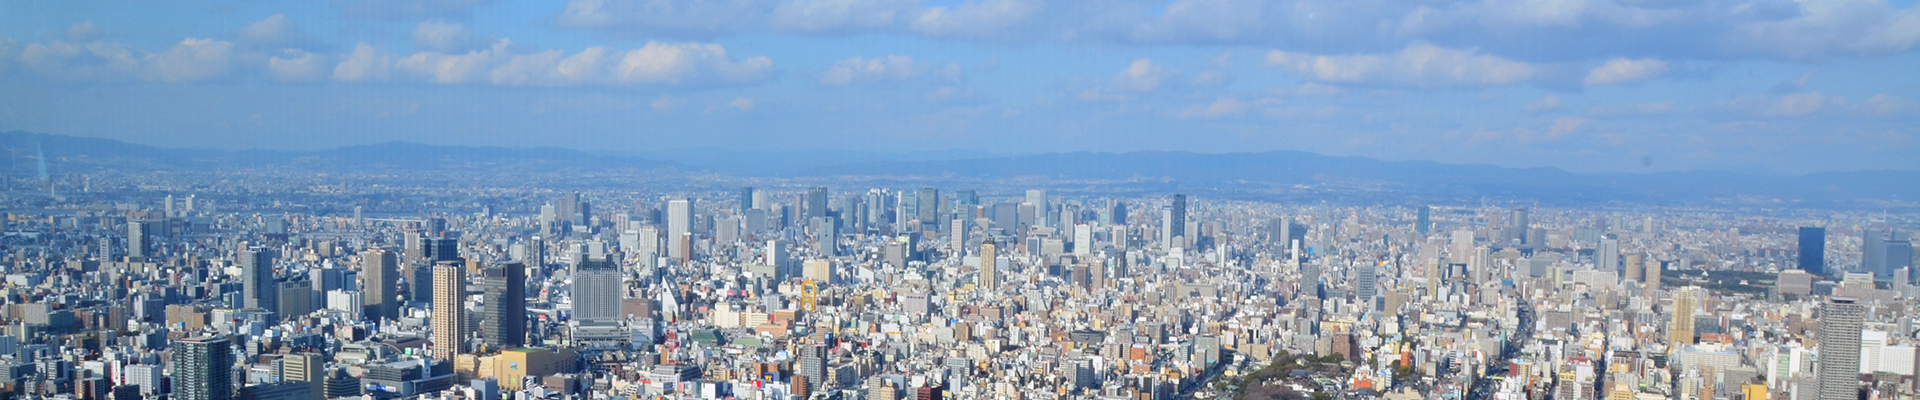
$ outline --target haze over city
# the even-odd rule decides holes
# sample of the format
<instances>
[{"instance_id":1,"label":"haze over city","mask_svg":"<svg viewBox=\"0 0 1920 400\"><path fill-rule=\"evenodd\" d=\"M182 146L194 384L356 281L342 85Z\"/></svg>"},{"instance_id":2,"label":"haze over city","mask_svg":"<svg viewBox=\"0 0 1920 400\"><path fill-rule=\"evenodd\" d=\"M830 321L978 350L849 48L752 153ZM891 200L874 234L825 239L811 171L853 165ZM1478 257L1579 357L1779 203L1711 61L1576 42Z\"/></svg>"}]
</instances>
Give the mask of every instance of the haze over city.
<instances>
[{"instance_id":1,"label":"haze over city","mask_svg":"<svg viewBox=\"0 0 1920 400\"><path fill-rule=\"evenodd\" d=\"M0 1L0 400L1920 400L1920 136L1920 7L1911 0L1287 0L492 0Z\"/></svg>"},{"instance_id":2,"label":"haze over city","mask_svg":"<svg viewBox=\"0 0 1920 400\"><path fill-rule=\"evenodd\" d=\"M310 150L393 141L644 153L696 148L747 150L840 150L904 154L1026 155L1057 152L1171 150L1209 153L1285 150L1385 159L1560 168L1578 172L1638 172L1706 169L1792 173L1915 168L1920 69L1920 13L1911 1L1469 1L1465 2L1339 1L740 0L736 1L579 0L563 2L464 0L249 2L190 1L129 4L98 1L0 2L0 129L107 138L163 147Z\"/></svg>"}]
</instances>

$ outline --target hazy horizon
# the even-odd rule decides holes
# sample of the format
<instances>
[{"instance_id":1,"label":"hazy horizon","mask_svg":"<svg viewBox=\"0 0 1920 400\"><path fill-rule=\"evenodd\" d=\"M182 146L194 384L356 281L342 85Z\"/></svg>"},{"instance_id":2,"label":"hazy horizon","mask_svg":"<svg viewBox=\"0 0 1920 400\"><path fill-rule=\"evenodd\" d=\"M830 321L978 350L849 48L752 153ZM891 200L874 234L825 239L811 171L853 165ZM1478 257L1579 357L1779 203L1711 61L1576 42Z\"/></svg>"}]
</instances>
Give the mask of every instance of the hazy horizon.
<instances>
[{"instance_id":1,"label":"hazy horizon","mask_svg":"<svg viewBox=\"0 0 1920 400\"><path fill-rule=\"evenodd\" d=\"M765 151L815 148L897 155L979 150L998 155L1159 150L1216 153L1286 150L1387 160L1557 168L1578 172L1755 171L1796 174L1876 169L1913 170L1920 161L1920 55L1920 9L1911 1L1798 2L1724 1L1681 4L1610 1L1532 2L1253 2L1222 0L1051 2L1035 0L767 0L689 3L660 0L577 0L561 3L476 0L338 1L300 3L203 1L126 6L109 2L0 2L0 129L104 138L164 147L308 150L397 141L444 145L557 148L638 153L705 148Z\"/></svg>"}]
</instances>

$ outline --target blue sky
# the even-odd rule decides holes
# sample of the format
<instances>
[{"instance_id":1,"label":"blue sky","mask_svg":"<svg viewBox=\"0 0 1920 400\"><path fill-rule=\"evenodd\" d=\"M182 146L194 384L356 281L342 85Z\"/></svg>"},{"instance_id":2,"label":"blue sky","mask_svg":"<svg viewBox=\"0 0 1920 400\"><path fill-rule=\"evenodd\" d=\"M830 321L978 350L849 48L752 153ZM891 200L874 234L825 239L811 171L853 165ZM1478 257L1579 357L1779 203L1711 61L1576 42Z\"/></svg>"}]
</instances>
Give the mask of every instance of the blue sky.
<instances>
[{"instance_id":1,"label":"blue sky","mask_svg":"<svg viewBox=\"0 0 1920 400\"><path fill-rule=\"evenodd\" d=\"M1084 151L1173 150L1207 152L1294 150L1389 159L1628 172L1700 169L1753 169L1789 173L1865 169L1920 169L1920 15L1913 1L1833 0L1304 0L967 0L625 0L39 1L0 0L0 129L110 138L169 147L313 149L390 141L638 152L707 147L765 150L833 149L890 152L973 150L1002 154Z\"/></svg>"}]
</instances>

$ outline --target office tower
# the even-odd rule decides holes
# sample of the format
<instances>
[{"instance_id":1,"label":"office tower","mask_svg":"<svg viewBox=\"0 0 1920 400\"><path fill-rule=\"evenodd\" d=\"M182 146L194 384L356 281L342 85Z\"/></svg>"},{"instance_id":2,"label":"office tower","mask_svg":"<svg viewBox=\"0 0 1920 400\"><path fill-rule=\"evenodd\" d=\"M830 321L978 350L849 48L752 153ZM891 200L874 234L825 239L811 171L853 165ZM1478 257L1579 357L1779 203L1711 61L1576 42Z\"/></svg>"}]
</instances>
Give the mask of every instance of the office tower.
<instances>
[{"instance_id":1,"label":"office tower","mask_svg":"<svg viewBox=\"0 0 1920 400\"><path fill-rule=\"evenodd\" d=\"M365 311L367 320L377 321L399 318L396 282L399 278L397 268L398 264L396 254L386 248L373 248L362 253L362 271L366 277L364 292Z\"/></svg>"},{"instance_id":2,"label":"office tower","mask_svg":"<svg viewBox=\"0 0 1920 400\"><path fill-rule=\"evenodd\" d=\"M128 246L127 253L129 257L143 259L150 256L152 244L151 232L147 230L147 226L141 222L135 221L129 221L127 224L128 236L127 242Z\"/></svg>"},{"instance_id":3,"label":"office tower","mask_svg":"<svg viewBox=\"0 0 1920 400\"><path fill-rule=\"evenodd\" d=\"M488 346L494 348L515 348L525 345L527 311L526 297L526 282L525 265L515 262L509 262L484 269L484 280L485 302L481 333Z\"/></svg>"},{"instance_id":4,"label":"office tower","mask_svg":"<svg viewBox=\"0 0 1920 400\"><path fill-rule=\"evenodd\" d=\"M1881 243L1881 263L1879 271L1875 275L1882 276L1890 276L1896 271L1912 266L1913 256L1913 247L1910 239L1902 238L1895 232L1893 238Z\"/></svg>"},{"instance_id":5,"label":"office tower","mask_svg":"<svg viewBox=\"0 0 1920 400\"><path fill-rule=\"evenodd\" d=\"M1124 202L1116 200L1110 200L1111 204L1111 209L1110 213L1112 219L1111 224L1118 226L1124 226L1128 224L1128 210Z\"/></svg>"},{"instance_id":6,"label":"office tower","mask_svg":"<svg viewBox=\"0 0 1920 400\"><path fill-rule=\"evenodd\" d=\"M678 199L669 201L667 212L667 236L669 257L684 261L690 259L692 255L687 253L691 247L689 243L682 243L690 238L693 226L694 204L693 200L687 199Z\"/></svg>"},{"instance_id":7,"label":"office tower","mask_svg":"<svg viewBox=\"0 0 1920 400\"><path fill-rule=\"evenodd\" d=\"M1031 189L1026 191L1025 198L1025 203L1033 206L1036 211L1033 219L1027 222L1033 226L1050 226L1046 220L1046 210L1050 209L1048 202L1046 191L1039 189Z\"/></svg>"},{"instance_id":8,"label":"office tower","mask_svg":"<svg viewBox=\"0 0 1920 400\"><path fill-rule=\"evenodd\" d=\"M1868 273L1884 276L1883 270L1887 256L1886 252L1885 237L1881 232L1870 230L1864 234L1862 249L1862 259L1860 267L1857 272Z\"/></svg>"},{"instance_id":9,"label":"office tower","mask_svg":"<svg viewBox=\"0 0 1920 400\"><path fill-rule=\"evenodd\" d=\"M976 206L980 205L977 193L975 190L960 190L955 193L955 200L957 205Z\"/></svg>"},{"instance_id":10,"label":"office tower","mask_svg":"<svg viewBox=\"0 0 1920 400\"><path fill-rule=\"evenodd\" d=\"M229 341L223 337L209 337L203 336L180 340L171 345L174 352L173 367L173 398L181 400L227 400L233 398L233 380L231 374L234 362Z\"/></svg>"},{"instance_id":11,"label":"office tower","mask_svg":"<svg viewBox=\"0 0 1920 400\"><path fill-rule=\"evenodd\" d=\"M1364 304L1371 301L1378 294L1377 273L1378 272L1375 266L1371 264L1364 264L1357 267L1355 283L1355 289L1357 297L1357 302Z\"/></svg>"},{"instance_id":12,"label":"office tower","mask_svg":"<svg viewBox=\"0 0 1920 400\"><path fill-rule=\"evenodd\" d=\"M1462 263L1469 260L1473 248L1474 238L1474 233L1469 230L1456 230L1452 232L1448 258L1451 263Z\"/></svg>"},{"instance_id":13,"label":"office tower","mask_svg":"<svg viewBox=\"0 0 1920 400\"><path fill-rule=\"evenodd\" d=\"M1645 289L1649 291L1656 290L1662 287L1661 280L1666 261L1655 260L1644 264L1643 270Z\"/></svg>"},{"instance_id":14,"label":"office tower","mask_svg":"<svg viewBox=\"0 0 1920 400\"><path fill-rule=\"evenodd\" d=\"M1818 375L1819 381L1819 400L1856 400L1859 394L1860 337L1863 327L1865 307L1852 298L1842 297L1833 297L1821 307L1820 316Z\"/></svg>"},{"instance_id":15,"label":"office tower","mask_svg":"<svg viewBox=\"0 0 1920 400\"><path fill-rule=\"evenodd\" d=\"M1619 263L1619 242L1617 238L1612 235L1606 235L1601 241L1596 256L1596 270L1604 272L1609 271L1619 272L1621 267Z\"/></svg>"},{"instance_id":16,"label":"office tower","mask_svg":"<svg viewBox=\"0 0 1920 400\"><path fill-rule=\"evenodd\" d=\"M1174 217L1174 213L1172 207L1161 207L1161 225L1159 238L1162 244L1163 249L1170 251L1175 248L1181 247L1175 238L1180 235L1182 231L1175 230Z\"/></svg>"},{"instance_id":17,"label":"office tower","mask_svg":"<svg viewBox=\"0 0 1920 400\"><path fill-rule=\"evenodd\" d=\"M354 228L365 228L364 206L354 206Z\"/></svg>"},{"instance_id":18,"label":"office tower","mask_svg":"<svg viewBox=\"0 0 1920 400\"><path fill-rule=\"evenodd\" d=\"M742 187L739 192L738 203L736 210L739 215L745 215L748 209L754 208L755 188L748 186L750 187Z\"/></svg>"},{"instance_id":19,"label":"office tower","mask_svg":"<svg viewBox=\"0 0 1920 400\"><path fill-rule=\"evenodd\" d=\"M1416 229L1419 234L1423 236L1430 234L1432 225L1431 222L1431 207L1422 205L1418 210L1417 215Z\"/></svg>"},{"instance_id":20,"label":"office tower","mask_svg":"<svg viewBox=\"0 0 1920 400\"><path fill-rule=\"evenodd\" d=\"M1694 344L1695 326L1694 313L1699 296L1704 295L1698 287L1687 287L1675 290L1672 294L1672 306L1670 312L1672 319L1669 329L1669 346L1676 347Z\"/></svg>"},{"instance_id":21,"label":"office tower","mask_svg":"<svg viewBox=\"0 0 1920 400\"><path fill-rule=\"evenodd\" d=\"M1170 224L1170 228L1174 235L1184 235L1187 231L1187 197L1183 194L1174 194L1172 198L1170 209L1171 213ZM1185 241L1191 241L1195 238L1189 237L1185 237ZM1186 243L1181 243L1179 247L1186 247Z\"/></svg>"},{"instance_id":22,"label":"office tower","mask_svg":"<svg viewBox=\"0 0 1920 400\"><path fill-rule=\"evenodd\" d=\"M310 389L311 395L310 400L326 400L324 385L325 359L316 354L310 353L300 353L282 356L281 381L305 382Z\"/></svg>"},{"instance_id":23,"label":"office tower","mask_svg":"<svg viewBox=\"0 0 1920 400\"><path fill-rule=\"evenodd\" d=\"M466 278L466 266L464 262L453 260L436 262L432 268L435 289L432 298L432 343L437 358L449 359L464 351L462 342L467 338L468 320L462 303Z\"/></svg>"},{"instance_id":24,"label":"office tower","mask_svg":"<svg viewBox=\"0 0 1920 400\"><path fill-rule=\"evenodd\" d=\"M616 322L621 319L620 305L624 295L624 276L614 261L610 260L583 256L576 262L573 273L574 285L571 301L573 302L573 319L585 322Z\"/></svg>"},{"instance_id":25,"label":"office tower","mask_svg":"<svg viewBox=\"0 0 1920 400\"><path fill-rule=\"evenodd\" d=\"M979 255L980 259L979 263L980 269L978 276L980 287L988 291L993 291L997 289L998 285L998 272L996 262L996 247L992 242L982 243Z\"/></svg>"},{"instance_id":26,"label":"office tower","mask_svg":"<svg viewBox=\"0 0 1920 400\"><path fill-rule=\"evenodd\" d=\"M1073 253L1078 256L1085 256L1090 255L1095 244L1093 240L1092 227L1086 224L1078 224L1074 226L1073 239L1074 248Z\"/></svg>"},{"instance_id":27,"label":"office tower","mask_svg":"<svg viewBox=\"0 0 1920 400\"><path fill-rule=\"evenodd\" d=\"M1630 254L1626 257L1625 269L1623 279L1636 282L1644 282L1645 278L1645 262L1643 254L1636 253Z\"/></svg>"},{"instance_id":28,"label":"office tower","mask_svg":"<svg viewBox=\"0 0 1920 400\"><path fill-rule=\"evenodd\" d=\"M813 187L808 190L806 200L806 218L823 218L827 217L828 211L828 189L825 187Z\"/></svg>"},{"instance_id":29,"label":"office tower","mask_svg":"<svg viewBox=\"0 0 1920 400\"><path fill-rule=\"evenodd\" d=\"M1526 237L1531 228L1529 217L1530 212L1528 207L1521 206L1512 208L1510 218L1509 241L1531 245L1534 243L1526 243Z\"/></svg>"},{"instance_id":30,"label":"office tower","mask_svg":"<svg viewBox=\"0 0 1920 400\"><path fill-rule=\"evenodd\" d=\"M915 231L930 229L938 229L939 223L946 219L940 217L940 204L941 198L937 189L931 188L921 188L916 198L917 203L915 219L921 221L925 227L913 227Z\"/></svg>"},{"instance_id":31,"label":"office tower","mask_svg":"<svg viewBox=\"0 0 1920 400\"><path fill-rule=\"evenodd\" d=\"M971 226L971 219L956 219L951 222L951 232L949 238L950 242L950 246L955 256L963 256L965 253L970 234Z\"/></svg>"},{"instance_id":32,"label":"office tower","mask_svg":"<svg viewBox=\"0 0 1920 400\"><path fill-rule=\"evenodd\" d=\"M245 307L275 311L279 309L277 302L278 298L271 256L264 249L248 249L241 252L239 262L242 272L242 288Z\"/></svg>"},{"instance_id":33,"label":"office tower","mask_svg":"<svg viewBox=\"0 0 1920 400\"><path fill-rule=\"evenodd\" d=\"M837 255L837 247L838 229L832 218L826 217L817 217L811 219L810 223L816 251L824 255L831 256Z\"/></svg>"}]
</instances>

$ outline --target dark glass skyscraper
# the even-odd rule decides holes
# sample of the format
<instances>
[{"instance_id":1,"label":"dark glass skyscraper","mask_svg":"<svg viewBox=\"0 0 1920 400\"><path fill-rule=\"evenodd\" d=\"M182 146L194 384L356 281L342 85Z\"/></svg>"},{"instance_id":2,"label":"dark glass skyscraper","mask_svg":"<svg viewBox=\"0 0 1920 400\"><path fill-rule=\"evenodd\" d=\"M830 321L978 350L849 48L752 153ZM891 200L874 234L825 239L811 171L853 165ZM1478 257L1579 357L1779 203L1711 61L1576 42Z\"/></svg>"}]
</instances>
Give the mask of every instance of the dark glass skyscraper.
<instances>
[{"instance_id":1,"label":"dark glass skyscraper","mask_svg":"<svg viewBox=\"0 0 1920 400\"><path fill-rule=\"evenodd\" d=\"M228 340L222 337L195 337L178 341L172 345L174 353L173 368L174 398L182 400L226 400L234 398L231 373L234 360Z\"/></svg>"},{"instance_id":2,"label":"dark glass skyscraper","mask_svg":"<svg viewBox=\"0 0 1920 400\"><path fill-rule=\"evenodd\" d=\"M516 262L510 262L487 268L483 273L483 282L485 294L485 305L482 323L482 334L485 341L491 348L517 348L525 345L527 308L526 301L526 277L524 264Z\"/></svg>"},{"instance_id":3,"label":"dark glass skyscraper","mask_svg":"<svg viewBox=\"0 0 1920 400\"><path fill-rule=\"evenodd\" d=\"M1799 269L1815 275L1826 275L1825 262L1825 229L1821 227L1800 227L1799 232L1799 241L1798 245L1799 255Z\"/></svg>"},{"instance_id":4,"label":"dark glass skyscraper","mask_svg":"<svg viewBox=\"0 0 1920 400\"><path fill-rule=\"evenodd\" d=\"M1185 234L1186 230L1187 198L1184 194L1176 194L1172 196L1171 212L1169 225L1172 236L1180 236ZM1190 241L1195 238L1186 238Z\"/></svg>"},{"instance_id":5,"label":"dark glass skyscraper","mask_svg":"<svg viewBox=\"0 0 1920 400\"><path fill-rule=\"evenodd\" d=\"M362 253L362 272L366 278L366 287L362 289L365 314L365 318L374 321L399 318L396 281L400 278L396 253L383 248L373 248Z\"/></svg>"}]
</instances>

